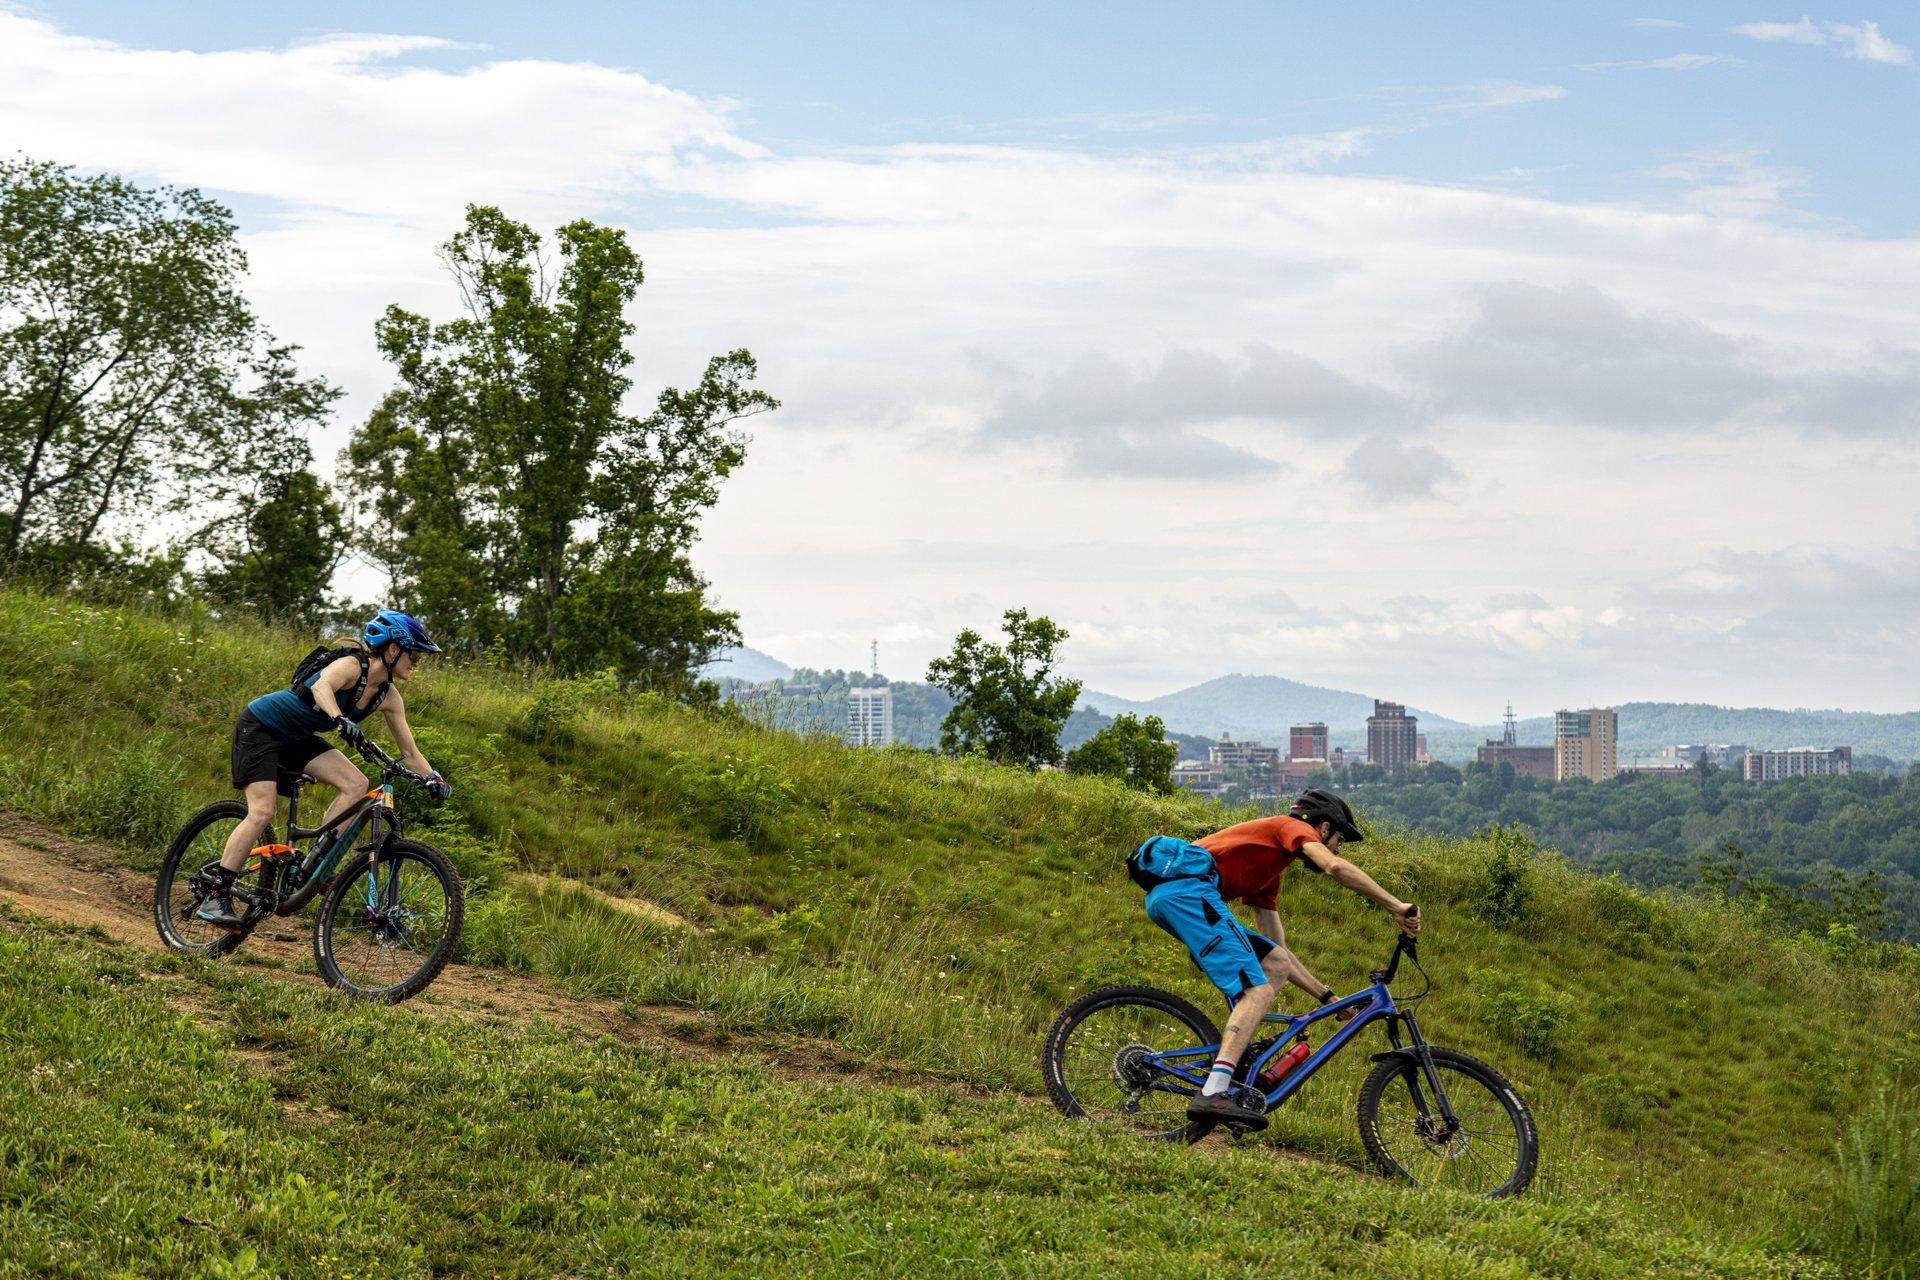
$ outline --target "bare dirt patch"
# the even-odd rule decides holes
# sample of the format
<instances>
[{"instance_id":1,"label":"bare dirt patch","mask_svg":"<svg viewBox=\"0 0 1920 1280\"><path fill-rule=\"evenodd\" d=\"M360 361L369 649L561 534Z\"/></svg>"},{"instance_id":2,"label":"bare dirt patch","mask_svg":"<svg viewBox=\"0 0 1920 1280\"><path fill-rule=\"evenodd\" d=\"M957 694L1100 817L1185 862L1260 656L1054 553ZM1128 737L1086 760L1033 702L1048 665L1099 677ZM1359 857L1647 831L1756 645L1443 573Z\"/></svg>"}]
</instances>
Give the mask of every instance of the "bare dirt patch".
<instances>
[{"instance_id":1,"label":"bare dirt patch","mask_svg":"<svg viewBox=\"0 0 1920 1280\"><path fill-rule=\"evenodd\" d=\"M501 1020L522 1026L545 1022L615 1037L620 1041L678 1057L705 1060L737 1055L742 1042L773 1058L773 1068L791 1077L876 1080L880 1071L829 1043L793 1038L735 1037L699 1011L673 1006L625 1006L613 999L575 996L546 981L494 969L452 963L410 1006L432 1016ZM18 815L0 812L0 898L37 917L100 931L116 941L157 950L162 947L152 920L153 878L124 867L116 851L59 834ZM322 986L311 961L311 925L298 917L264 923L231 959L269 959L255 971L279 980ZM168 1002L202 1021L221 1021L221 1010L194 990L169 983ZM653 904L592 892L623 909L691 928L691 923ZM272 1050L237 1049L252 1070L270 1072ZM890 1083L920 1083L888 1074Z\"/></svg>"}]
</instances>

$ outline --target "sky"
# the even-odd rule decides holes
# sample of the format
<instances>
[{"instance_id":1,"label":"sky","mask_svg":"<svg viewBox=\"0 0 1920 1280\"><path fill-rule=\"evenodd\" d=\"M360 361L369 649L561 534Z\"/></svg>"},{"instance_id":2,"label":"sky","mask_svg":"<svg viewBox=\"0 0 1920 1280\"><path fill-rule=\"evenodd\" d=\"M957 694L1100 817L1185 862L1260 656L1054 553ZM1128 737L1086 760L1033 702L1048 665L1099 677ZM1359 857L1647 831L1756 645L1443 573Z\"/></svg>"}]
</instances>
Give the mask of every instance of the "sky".
<instances>
[{"instance_id":1,"label":"sky","mask_svg":"<svg viewBox=\"0 0 1920 1280\"><path fill-rule=\"evenodd\" d=\"M545 229L582 216L626 229L649 277L635 306L636 409L733 347L752 349L781 410L753 421L748 464L726 483L695 558L751 644L795 665L863 667L873 639L888 674L916 679L964 626L990 633L1010 606L1050 615L1070 630L1062 664L1095 688L1144 698L1229 672L1267 673L1389 697L1469 721L1639 699L1892 711L1920 707L1920 199L1911 139L1920 125L1920 20L1909 10L1785 10L1756 5L865 5L0 3L0 150L201 189L236 211L260 316L346 394L314 445L328 461L389 384L371 329L389 303L447 318L458 302L433 253L475 201Z\"/></svg>"}]
</instances>

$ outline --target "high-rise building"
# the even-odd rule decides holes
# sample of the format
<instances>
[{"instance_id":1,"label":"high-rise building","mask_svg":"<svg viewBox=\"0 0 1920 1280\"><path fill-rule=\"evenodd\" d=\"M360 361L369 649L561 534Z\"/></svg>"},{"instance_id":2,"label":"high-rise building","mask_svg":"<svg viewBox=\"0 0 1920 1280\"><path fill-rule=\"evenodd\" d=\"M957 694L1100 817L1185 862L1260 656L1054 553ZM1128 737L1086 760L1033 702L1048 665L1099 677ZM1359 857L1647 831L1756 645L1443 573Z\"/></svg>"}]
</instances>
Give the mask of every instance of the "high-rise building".
<instances>
[{"instance_id":1,"label":"high-rise building","mask_svg":"<svg viewBox=\"0 0 1920 1280\"><path fill-rule=\"evenodd\" d=\"M1375 713L1367 718L1368 758L1370 763L1390 768L1402 764L1414 764L1418 757L1417 717L1409 716L1402 704L1375 700Z\"/></svg>"},{"instance_id":2,"label":"high-rise building","mask_svg":"<svg viewBox=\"0 0 1920 1280\"><path fill-rule=\"evenodd\" d=\"M1578 711L1557 711L1555 719L1555 779L1585 778L1595 782L1611 779L1617 772L1617 713L1612 709L1591 708Z\"/></svg>"},{"instance_id":3,"label":"high-rise building","mask_svg":"<svg viewBox=\"0 0 1920 1280\"><path fill-rule=\"evenodd\" d=\"M1851 746L1842 746L1830 749L1807 747L1751 751L1744 756L1743 773L1744 779L1756 781L1776 781L1795 777L1851 774Z\"/></svg>"},{"instance_id":4,"label":"high-rise building","mask_svg":"<svg viewBox=\"0 0 1920 1280\"><path fill-rule=\"evenodd\" d=\"M1324 721L1293 724L1290 730L1289 760L1318 760L1325 761L1329 759L1329 727Z\"/></svg>"},{"instance_id":5,"label":"high-rise building","mask_svg":"<svg viewBox=\"0 0 1920 1280\"><path fill-rule=\"evenodd\" d=\"M856 746L886 746L894 741L892 690L887 684L850 689L848 696L848 716L847 737L850 744Z\"/></svg>"}]
</instances>

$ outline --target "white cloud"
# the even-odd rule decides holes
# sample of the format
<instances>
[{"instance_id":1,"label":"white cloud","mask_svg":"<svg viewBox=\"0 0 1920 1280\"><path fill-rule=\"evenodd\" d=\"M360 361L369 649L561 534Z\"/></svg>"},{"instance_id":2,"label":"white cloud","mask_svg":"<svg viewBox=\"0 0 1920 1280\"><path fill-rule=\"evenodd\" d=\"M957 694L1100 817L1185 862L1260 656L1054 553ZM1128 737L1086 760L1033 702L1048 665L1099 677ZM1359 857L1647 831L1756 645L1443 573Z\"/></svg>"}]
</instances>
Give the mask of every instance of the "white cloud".
<instances>
[{"instance_id":1,"label":"white cloud","mask_svg":"<svg viewBox=\"0 0 1920 1280\"><path fill-rule=\"evenodd\" d=\"M1789 23L1761 21L1737 25L1730 29L1735 33L1766 42L1785 42L1817 45L1826 43L1827 35L1806 16L1802 16L1797 21Z\"/></svg>"},{"instance_id":2,"label":"white cloud","mask_svg":"<svg viewBox=\"0 0 1920 1280\"><path fill-rule=\"evenodd\" d=\"M1567 96L1567 90L1560 85L1507 81L1487 81L1474 86L1470 92L1449 104L1453 109L1477 111L1558 100Z\"/></svg>"},{"instance_id":3,"label":"white cloud","mask_svg":"<svg viewBox=\"0 0 1920 1280\"><path fill-rule=\"evenodd\" d=\"M255 300L270 324L350 391L333 442L388 384L368 331L390 301L444 316L454 305L431 252L469 200L494 200L540 226L583 214L629 227L650 279L633 311L643 384L692 377L709 353L748 345L785 409L756 423L752 455L715 510L697 558L756 643L791 662L857 665L872 635L898 636L887 666L906 672L1015 602L1099 626L1114 642L1071 651L1088 676L1162 689L1235 668L1394 691L1460 715L1522 691L1661 696L1920 704L1920 673L1899 662L1821 665L1831 635L1715 649L1711 668L1696 667L1694 640L1728 635L1745 606L1690 618L1680 596L1640 603L1650 566L1705 560L1716 547L1778 553L1829 511L1865 546L1910 540L1916 447L1883 424L1912 405L1911 334L1920 331L1920 244L1782 216L1791 184L1763 164L1682 158L1685 206L1565 201L1339 172L1335 163L1389 132L1447 128L1468 110L1530 108L1563 95L1558 85L1422 91L1404 122L1226 148L912 145L812 151L763 148L738 109L617 68L565 65L375 36L217 54L142 50L77 38L0 8L0 137L43 157L241 194ZM1364 503L1368 474L1459 501ZM1277 594L1300 610L1238 619L1220 601ZM1385 602L1414 595L1443 602L1402 618ZM1445 436L1414 434L1432 406L1446 411ZM1457 363L1402 360L1454 342ZM1508 281L1549 294L1486 301ZM1595 519L1565 519L1571 494ZM1864 594L1854 617L1880 625Z\"/></svg>"},{"instance_id":4,"label":"white cloud","mask_svg":"<svg viewBox=\"0 0 1920 1280\"><path fill-rule=\"evenodd\" d=\"M1680 53L1657 59L1631 60L1601 62L1582 65L1579 69L1585 71L1630 70L1659 70L1678 71L1693 70L1715 65L1739 63L1739 59L1728 56L1696 53Z\"/></svg>"},{"instance_id":5,"label":"white cloud","mask_svg":"<svg viewBox=\"0 0 1920 1280\"><path fill-rule=\"evenodd\" d=\"M1766 42L1781 42L1832 47L1847 58L1897 65L1907 65L1911 60L1911 50L1883 36L1876 21L1864 20L1855 25L1829 21L1816 24L1806 15L1793 22L1755 22L1738 25L1730 29L1735 33Z\"/></svg>"},{"instance_id":6,"label":"white cloud","mask_svg":"<svg viewBox=\"0 0 1920 1280\"><path fill-rule=\"evenodd\" d=\"M1688 152L1650 170L1647 176L1683 187L1683 199L1688 206L1717 216L1760 217L1782 214L1787 198L1807 186L1808 174L1799 168L1766 162L1764 151L1756 149L1723 149Z\"/></svg>"},{"instance_id":7,"label":"white cloud","mask_svg":"<svg viewBox=\"0 0 1920 1280\"><path fill-rule=\"evenodd\" d=\"M740 158L760 153L736 132L729 106L666 88L628 70L584 64L504 58L453 71L421 64L410 57L460 48L440 39L377 35L333 36L284 48L224 51L140 50L67 34L46 22L0 7L0 112L9 145L33 154L132 171L173 182L364 215L402 218L415 225L438 225L458 215L463 199L494 200L552 210L606 207L680 153L695 150Z\"/></svg>"},{"instance_id":8,"label":"white cloud","mask_svg":"<svg viewBox=\"0 0 1920 1280\"><path fill-rule=\"evenodd\" d=\"M1886 38L1880 31L1876 22L1863 21L1857 25L1830 24L1828 30L1835 44L1840 46L1845 56L1856 59L1898 65L1911 63L1912 55L1909 49Z\"/></svg>"}]
</instances>

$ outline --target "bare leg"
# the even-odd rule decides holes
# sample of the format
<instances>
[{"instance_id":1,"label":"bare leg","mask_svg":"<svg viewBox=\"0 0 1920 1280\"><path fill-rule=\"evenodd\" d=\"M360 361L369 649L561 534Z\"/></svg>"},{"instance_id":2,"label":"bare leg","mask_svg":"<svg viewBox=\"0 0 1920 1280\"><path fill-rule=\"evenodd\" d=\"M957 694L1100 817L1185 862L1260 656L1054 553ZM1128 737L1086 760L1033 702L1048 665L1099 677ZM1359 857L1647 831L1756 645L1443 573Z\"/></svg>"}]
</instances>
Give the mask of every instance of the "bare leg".
<instances>
[{"instance_id":1,"label":"bare leg","mask_svg":"<svg viewBox=\"0 0 1920 1280\"><path fill-rule=\"evenodd\" d=\"M322 825L333 820L364 795L367 789L367 777L349 759L344 753L337 750L330 750L305 765L305 771L322 783L337 789L337 793L326 811Z\"/></svg>"},{"instance_id":2,"label":"bare leg","mask_svg":"<svg viewBox=\"0 0 1920 1280\"><path fill-rule=\"evenodd\" d=\"M1238 1063L1251 1042L1265 1015L1272 1007L1276 990L1269 982L1244 990L1234 1005L1226 1026L1218 1058Z\"/></svg>"},{"instance_id":3,"label":"bare leg","mask_svg":"<svg viewBox=\"0 0 1920 1280\"><path fill-rule=\"evenodd\" d=\"M248 852L258 844L275 815L277 789L274 781L256 781L247 785L244 791L248 812L230 834L221 857L221 866L237 872L244 866Z\"/></svg>"}]
</instances>

